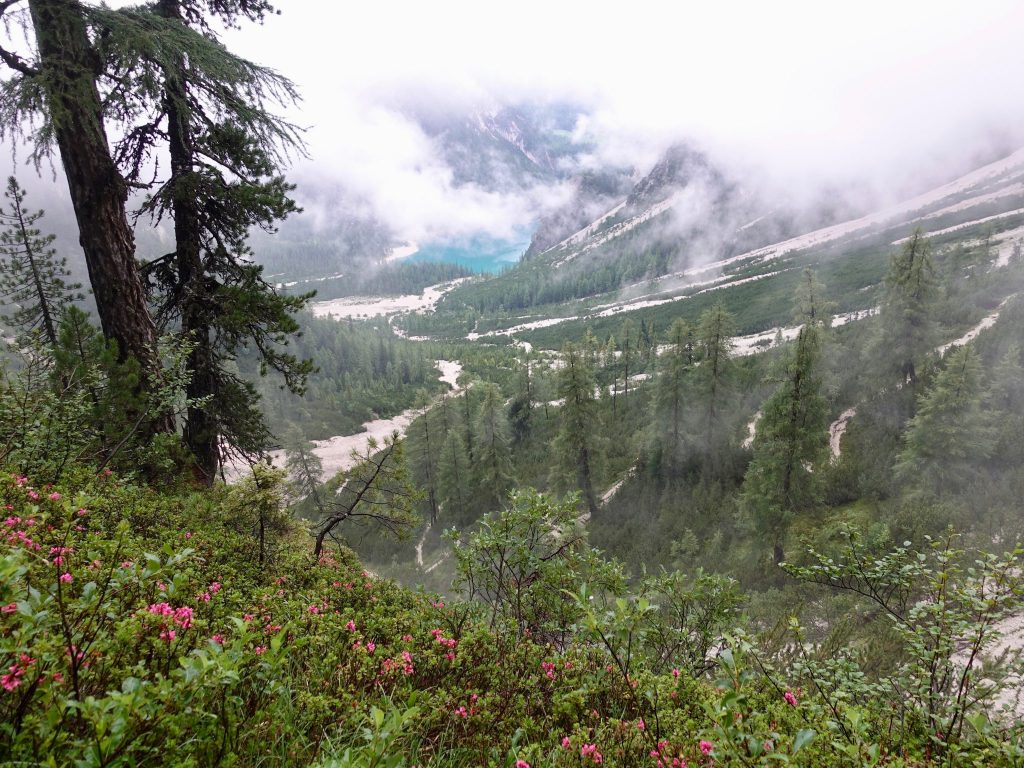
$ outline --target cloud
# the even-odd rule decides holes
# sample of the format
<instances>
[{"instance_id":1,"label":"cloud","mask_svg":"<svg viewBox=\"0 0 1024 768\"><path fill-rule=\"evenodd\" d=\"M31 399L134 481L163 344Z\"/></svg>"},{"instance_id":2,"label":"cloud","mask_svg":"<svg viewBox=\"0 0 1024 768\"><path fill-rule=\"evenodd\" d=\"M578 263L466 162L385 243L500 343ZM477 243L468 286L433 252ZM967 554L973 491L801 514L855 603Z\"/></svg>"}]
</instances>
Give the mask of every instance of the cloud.
<instances>
[{"instance_id":1,"label":"cloud","mask_svg":"<svg viewBox=\"0 0 1024 768\"><path fill-rule=\"evenodd\" d=\"M282 71L298 83L306 99L294 119L310 126L311 162L297 166L295 174L329 176L343 182L409 238L427 238L442 232L509 231L560 198L561 190L541 187L504 194L455 184L435 145L398 107L412 96L439 111L458 111L504 103L570 101L585 108L576 135L595 143L587 162L649 167L667 144L688 136L746 176L756 171L789 195L811 194L825 184L852 186L892 198L947 177L992 154L1024 142L1024 104L1014 97L1013 85L1024 73L1024 48L1017 39L1024 24L1024 4L998 1L979 6L948 2L828 4L803 2L781 4L640 2L633 5L525 0L513 5L472 2L313 3L308 0L280 0L282 15L228 36L232 48Z\"/></svg>"}]
</instances>

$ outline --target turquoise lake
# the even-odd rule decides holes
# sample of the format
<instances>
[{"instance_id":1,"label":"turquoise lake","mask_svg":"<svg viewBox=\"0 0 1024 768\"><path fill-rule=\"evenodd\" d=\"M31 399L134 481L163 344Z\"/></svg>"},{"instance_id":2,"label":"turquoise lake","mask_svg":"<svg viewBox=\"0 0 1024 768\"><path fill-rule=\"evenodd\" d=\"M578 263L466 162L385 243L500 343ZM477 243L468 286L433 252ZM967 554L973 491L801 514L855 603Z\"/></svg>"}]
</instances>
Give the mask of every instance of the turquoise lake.
<instances>
[{"instance_id":1,"label":"turquoise lake","mask_svg":"<svg viewBox=\"0 0 1024 768\"><path fill-rule=\"evenodd\" d=\"M424 244L419 250L404 259L405 262L438 262L455 263L481 273L486 272L496 274L518 262L529 245L530 233L507 239L498 239L480 236L460 240Z\"/></svg>"}]
</instances>

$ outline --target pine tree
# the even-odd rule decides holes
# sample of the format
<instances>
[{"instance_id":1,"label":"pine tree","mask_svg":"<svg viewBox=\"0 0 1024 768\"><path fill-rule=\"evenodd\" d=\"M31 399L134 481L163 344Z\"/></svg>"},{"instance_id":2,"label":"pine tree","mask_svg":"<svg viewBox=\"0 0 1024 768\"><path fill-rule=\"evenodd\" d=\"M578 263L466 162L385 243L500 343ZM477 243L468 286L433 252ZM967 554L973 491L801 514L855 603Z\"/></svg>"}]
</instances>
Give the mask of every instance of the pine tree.
<instances>
[{"instance_id":1,"label":"pine tree","mask_svg":"<svg viewBox=\"0 0 1024 768\"><path fill-rule=\"evenodd\" d=\"M199 475L209 483L214 479L224 445L251 459L264 451L270 441L253 388L234 374L232 364L238 348L251 345L258 354L261 374L271 368L281 374L288 389L301 394L313 365L288 353L283 347L299 327L293 316L311 295L283 296L262 278L262 268L252 262L247 240L254 226L273 232L277 222L298 209L289 194L293 189L280 174L284 151L302 149L296 128L270 113L268 104L292 104L297 97L292 83L278 74L233 55L219 43L214 26L235 27L242 20L259 22L274 9L264 0L158 0L151 6L108 15L118 45L108 47L107 68L145 85L127 95L124 109L134 120L116 150L130 183L142 183L161 147L167 146L169 176L158 182L141 210L157 220L169 215L174 222L175 250L147 264L144 270L157 296L159 318L165 323L174 322L195 345L188 361L193 375L185 393L192 401L206 404L189 407L182 435L196 459Z\"/></svg>"},{"instance_id":2,"label":"pine tree","mask_svg":"<svg viewBox=\"0 0 1024 768\"><path fill-rule=\"evenodd\" d=\"M820 498L821 468L828 453L828 408L821 391L822 384L819 371L821 351L821 329L817 324L809 322L802 327L792 348L787 350L781 385L763 406L753 445L754 456L745 476L742 494L743 504L757 531L772 543L776 563L784 559L782 540L789 520L793 513L815 507Z\"/></svg>"},{"instance_id":3,"label":"pine tree","mask_svg":"<svg viewBox=\"0 0 1024 768\"><path fill-rule=\"evenodd\" d=\"M0 236L0 303L14 305L13 314L3 316L4 320L13 326L21 329L21 341L26 343L37 330L51 350L57 346L57 327L65 308L74 301L84 298L79 292L81 284L66 282L70 274L66 266L66 258L58 258L53 245L55 235L44 235L35 225L43 216L43 210L32 213L25 208L25 192L12 175L8 180L5 196L8 201L8 208L0 208L0 222L3 226Z\"/></svg>"},{"instance_id":4,"label":"pine tree","mask_svg":"<svg viewBox=\"0 0 1024 768\"><path fill-rule=\"evenodd\" d=\"M595 385L593 370L583 352L570 342L563 349L564 367L558 371L558 395L564 401L560 410L561 424L554 447L559 462L552 482L563 489L574 488L580 492L582 501L591 517L597 513L598 507L595 489L595 475L601 456L599 436L600 419L594 394Z\"/></svg>"},{"instance_id":5,"label":"pine tree","mask_svg":"<svg viewBox=\"0 0 1024 768\"><path fill-rule=\"evenodd\" d=\"M982 396L980 363L973 347L962 347L947 355L944 367L920 398L916 414L910 421L904 437L905 446L899 455L896 467L897 478L907 485L938 496L965 489L971 480L976 478L982 464L993 450L993 435L981 410Z\"/></svg>"},{"instance_id":6,"label":"pine tree","mask_svg":"<svg viewBox=\"0 0 1024 768\"><path fill-rule=\"evenodd\" d=\"M474 443L473 466L477 488L485 506L489 509L494 509L502 503L513 482L513 472L508 423L500 390L492 383L484 383L480 385L481 397L474 423Z\"/></svg>"}]
</instances>

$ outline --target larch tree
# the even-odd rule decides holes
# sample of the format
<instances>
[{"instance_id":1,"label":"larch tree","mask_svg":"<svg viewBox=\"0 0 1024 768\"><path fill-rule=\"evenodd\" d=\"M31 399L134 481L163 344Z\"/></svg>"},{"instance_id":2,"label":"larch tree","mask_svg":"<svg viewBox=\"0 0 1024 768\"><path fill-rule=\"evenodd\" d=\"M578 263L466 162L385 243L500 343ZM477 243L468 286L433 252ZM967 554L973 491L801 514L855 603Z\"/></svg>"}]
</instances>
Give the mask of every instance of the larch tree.
<instances>
[{"instance_id":1,"label":"larch tree","mask_svg":"<svg viewBox=\"0 0 1024 768\"><path fill-rule=\"evenodd\" d=\"M438 517L439 503L438 481L439 477L438 458L443 438L432 422L431 399L426 391L421 390L417 394L414 407L419 411L419 415L410 427L406 438L414 474L414 480L424 490L432 524L436 522Z\"/></svg>"},{"instance_id":2,"label":"larch tree","mask_svg":"<svg viewBox=\"0 0 1024 768\"><path fill-rule=\"evenodd\" d=\"M701 314L697 331L697 345L699 360L695 378L696 393L703 407L702 429L704 440L704 447L708 460L714 465L718 439L721 433L723 416L730 391L732 337L735 332L735 320L720 302Z\"/></svg>"},{"instance_id":3,"label":"larch tree","mask_svg":"<svg viewBox=\"0 0 1024 768\"><path fill-rule=\"evenodd\" d=\"M932 261L930 244L921 229L917 228L905 242L899 253L893 255L885 281L885 292L881 308L880 335L876 341L873 354L882 378L881 385L887 387L897 386L905 387L913 400L924 360L931 352L935 343L935 312L938 295L938 285Z\"/></svg>"},{"instance_id":4,"label":"larch tree","mask_svg":"<svg viewBox=\"0 0 1024 768\"><path fill-rule=\"evenodd\" d=\"M920 398L915 416L911 419L904 435L904 445L896 465L896 476L901 482L920 491L938 496L967 488L972 479L977 479L979 468L993 450L994 435L982 411L981 367L977 354L972 347L960 347L948 354L943 368Z\"/></svg>"},{"instance_id":5,"label":"larch tree","mask_svg":"<svg viewBox=\"0 0 1024 768\"><path fill-rule=\"evenodd\" d=\"M509 407L509 418L514 442L518 445L523 443L530 435L532 428L532 421L534 401L533 372L528 352L520 362L515 381L515 389Z\"/></svg>"},{"instance_id":6,"label":"larch tree","mask_svg":"<svg viewBox=\"0 0 1024 768\"><path fill-rule=\"evenodd\" d=\"M601 457L599 430L600 420L594 393L595 385L593 370L585 353L571 342L563 348L564 365L558 372L558 395L563 401L560 411L560 427L554 446L558 461L553 479L555 485L564 489L574 488L580 492L582 501L591 517L598 512L598 505L595 487L595 477Z\"/></svg>"},{"instance_id":7,"label":"larch tree","mask_svg":"<svg viewBox=\"0 0 1024 768\"><path fill-rule=\"evenodd\" d=\"M0 208L0 281L0 303L12 306L14 310L3 318L12 326L20 330L22 341L27 342L38 332L51 349L57 348L59 323L65 308L77 299L81 299L80 284L70 282L66 258L58 257L53 245L55 235L44 235L36 225L43 215L43 211L30 212L25 206L25 192L12 175L8 180L5 196L8 202L6 208Z\"/></svg>"},{"instance_id":8,"label":"larch tree","mask_svg":"<svg viewBox=\"0 0 1024 768\"><path fill-rule=\"evenodd\" d=\"M638 362L639 336L634 323L628 317L624 322L620 333L621 343L621 354L619 360L623 375L623 413L627 412L629 408L628 396L631 371L634 371Z\"/></svg>"},{"instance_id":9,"label":"larch tree","mask_svg":"<svg viewBox=\"0 0 1024 768\"><path fill-rule=\"evenodd\" d=\"M785 352L780 385L764 404L753 442L754 455L744 479L742 502L757 532L771 541L775 563L784 560L783 539L788 522L794 513L812 508L819 502L821 486L821 467L828 456L828 407L822 392L820 366L822 341L820 323L807 322L801 329L792 347Z\"/></svg>"},{"instance_id":10,"label":"larch tree","mask_svg":"<svg viewBox=\"0 0 1024 768\"><path fill-rule=\"evenodd\" d=\"M663 455L673 463L678 459L682 451L684 418L686 409L686 397L694 362L695 339L692 327L684 319L676 319L670 328L668 339L669 347L660 360L660 374L657 381L655 419Z\"/></svg>"},{"instance_id":11,"label":"larch tree","mask_svg":"<svg viewBox=\"0 0 1024 768\"><path fill-rule=\"evenodd\" d=\"M438 468L439 506L446 521L462 523L468 521L470 509L470 463L462 433L456 429L450 429L440 449Z\"/></svg>"},{"instance_id":12,"label":"larch tree","mask_svg":"<svg viewBox=\"0 0 1024 768\"><path fill-rule=\"evenodd\" d=\"M323 462L314 452L314 446L297 426L293 426L284 437L285 466L288 474L288 485L292 496L299 501L310 500L317 512L323 514L324 506L320 491L320 487L323 481Z\"/></svg>"},{"instance_id":13,"label":"larch tree","mask_svg":"<svg viewBox=\"0 0 1024 768\"><path fill-rule=\"evenodd\" d=\"M502 503L513 482L513 467L508 424L501 393L497 386L489 383L480 384L481 397L474 423L474 452L472 462L480 495L488 509L494 509Z\"/></svg>"}]
</instances>

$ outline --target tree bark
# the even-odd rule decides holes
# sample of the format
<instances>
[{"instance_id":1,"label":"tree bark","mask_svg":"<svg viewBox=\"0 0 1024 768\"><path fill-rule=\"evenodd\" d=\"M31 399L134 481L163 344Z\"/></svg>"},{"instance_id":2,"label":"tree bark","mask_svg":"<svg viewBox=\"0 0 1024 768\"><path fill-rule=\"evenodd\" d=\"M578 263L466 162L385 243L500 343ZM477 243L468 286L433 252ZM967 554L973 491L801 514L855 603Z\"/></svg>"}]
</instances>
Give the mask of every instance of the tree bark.
<instances>
[{"instance_id":1,"label":"tree bark","mask_svg":"<svg viewBox=\"0 0 1024 768\"><path fill-rule=\"evenodd\" d=\"M188 117L182 111L187 102L185 62L178 56L176 68L164 70L164 103L168 124L168 146L170 155L172 207L175 236L175 255L182 335L195 344L186 364L191 376L185 390L188 400L217 397L217 378L211 334L211 310L203 264L200 214L195 196L189 193L188 179L194 172L194 140L189 129ZM203 406L188 406L182 437L194 457L198 478L207 485L212 485L220 462L218 422L209 402ZM156 7L159 15L182 22L179 0L161 0Z\"/></svg>"},{"instance_id":2,"label":"tree bark","mask_svg":"<svg viewBox=\"0 0 1024 768\"><path fill-rule=\"evenodd\" d=\"M72 0L28 0L39 56L39 73L48 105L49 117L64 168L103 334L117 342L120 359L136 358L143 373L142 391L152 391L161 378L156 348L156 330L146 304L144 290L135 259L134 237L126 215L127 186L112 158L105 131L100 94L95 80L101 63L91 45L80 5ZM159 418L151 426L151 432L173 431L173 417L168 415Z\"/></svg>"}]
</instances>

